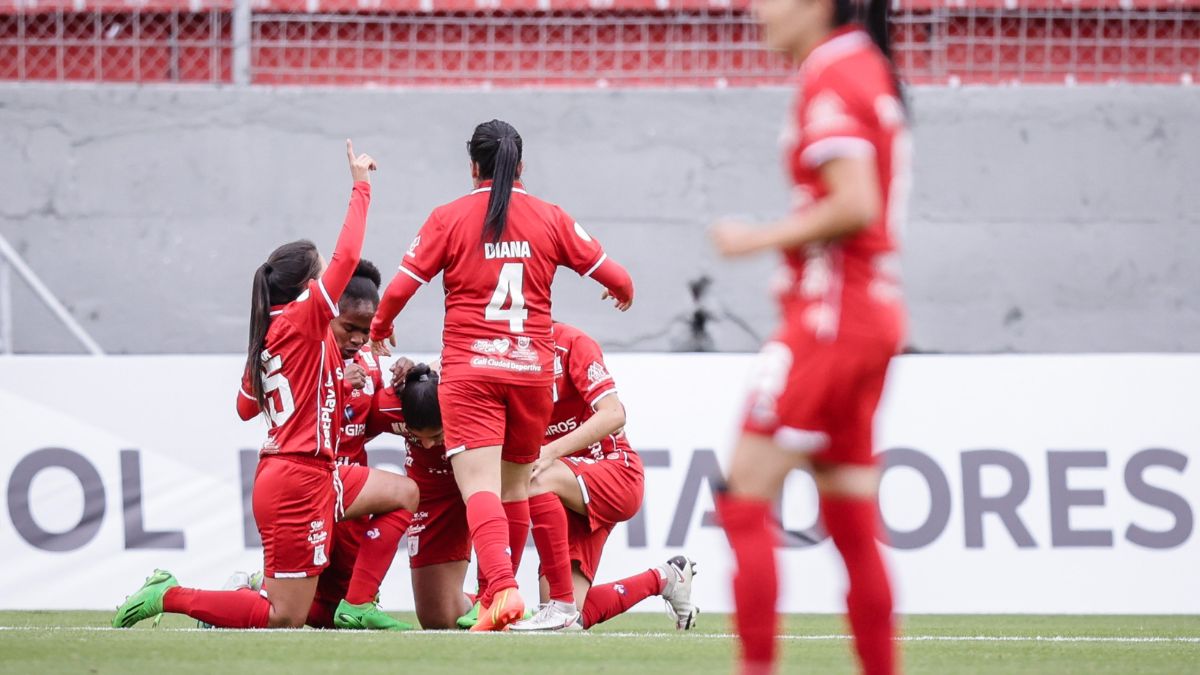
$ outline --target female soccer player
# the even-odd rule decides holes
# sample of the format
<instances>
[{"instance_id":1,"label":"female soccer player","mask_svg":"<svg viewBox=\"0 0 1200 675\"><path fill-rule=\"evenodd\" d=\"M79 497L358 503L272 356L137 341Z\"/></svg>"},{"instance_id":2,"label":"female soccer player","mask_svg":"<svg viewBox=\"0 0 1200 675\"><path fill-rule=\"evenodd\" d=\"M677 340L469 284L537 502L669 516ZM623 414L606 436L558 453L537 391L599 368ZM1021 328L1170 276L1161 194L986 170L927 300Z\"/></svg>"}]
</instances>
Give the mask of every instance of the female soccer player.
<instances>
[{"instance_id":1,"label":"female soccer player","mask_svg":"<svg viewBox=\"0 0 1200 675\"><path fill-rule=\"evenodd\" d=\"M543 604L533 617L510 627L518 631L567 630L590 627L622 613L647 597L661 594L675 616L677 629L691 629L698 612L690 602L694 563L684 556L677 556L662 565L614 583L592 586L604 546L615 524L629 520L637 513L643 499L644 473L642 463L624 435L625 411L598 344L580 329L556 321L553 326L555 350L554 373L555 404L539 459L535 464L529 499L533 536L541 561Z\"/></svg>"},{"instance_id":2,"label":"female soccer player","mask_svg":"<svg viewBox=\"0 0 1200 675\"><path fill-rule=\"evenodd\" d=\"M456 619L469 610L471 602L462 590L470 558L471 544L465 506L455 481L450 461L445 458L444 436L438 394L439 374L423 363L409 369L392 370L399 376L392 381L396 384L379 392L368 425L370 435L386 432L402 435L408 451L406 462L407 475L416 482L420 490L420 502L408 534L409 563L417 617L424 629L452 629L456 627Z\"/></svg>"},{"instance_id":3,"label":"female soccer player","mask_svg":"<svg viewBox=\"0 0 1200 675\"><path fill-rule=\"evenodd\" d=\"M599 243L560 208L529 195L520 183L522 142L514 127L495 119L479 125L468 143L474 189L470 194L434 210L413 241L386 292L370 334L377 353L386 353L394 319L418 288L443 272L446 310L439 399L446 430L447 451L466 508L472 538L488 587L480 601L484 612L472 631L500 630L523 615L524 608L513 573L528 535L529 515L527 496L531 465L537 458L552 406L551 284L557 267L566 266L601 283L621 311L627 310L633 301L633 284L626 270L605 255Z\"/></svg>"},{"instance_id":4,"label":"female soccer player","mask_svg":"<svg viewBox=\"0 0 1200 675\"><path fill-rule=\"evenodd\" d=\"M329 326L338 313L337 302L358 264L370 198L369 173L376 165L369 155L355 155L348 139L347 154L354 185L348 212L334 253L327 266L312 242L302 241L281 245L254 275L247 369L250 373L251 393L270 424L255 479L252 505L264 547L264 585L261 593L250 590L210 591L182 588L170 573L158 569L118 610L113 620L114 627L128 627L163 612L183 613L215 626L237 628L302 627L312 606L318 575L328 564L329 535L336 518L353 519L362 515L416 507L418 494L414 483L402 476L350 466L335 469L334 458L340 435L336 417L341 413L343 365Z\"/></svg>"},{"instance_id":5,"label":"female soccer player","mask_svg":"<svg viewBox=\"0 0 1200 675\"><path fill-rule=\"evenodd\" d=\"M905 113L889 56L886 0L755 0L768 46L787 52L800 63L795 106L783 135L785 161L793 186L793 214L762 228L729 221L715 225L711 235L719 252L732 258L775 249L782 253L788 274L778 288L784 323L762 351L741 435L734 450L725 494L718 500L718 513L734 553L737 569L733 584L744 673L770 672L774 665L777 621L776 527L771 518L771 501L780 494L786 474L804 461L812 462L824 525L845 563L849 578L848 615L863 672L874 674L894 673L892 598L887 572L876 544L878 471L873 454L872 422L890 360L901 345L905 319L897 280L895 230L903 213L908 181Z\"/></svg>"}]
</instances>

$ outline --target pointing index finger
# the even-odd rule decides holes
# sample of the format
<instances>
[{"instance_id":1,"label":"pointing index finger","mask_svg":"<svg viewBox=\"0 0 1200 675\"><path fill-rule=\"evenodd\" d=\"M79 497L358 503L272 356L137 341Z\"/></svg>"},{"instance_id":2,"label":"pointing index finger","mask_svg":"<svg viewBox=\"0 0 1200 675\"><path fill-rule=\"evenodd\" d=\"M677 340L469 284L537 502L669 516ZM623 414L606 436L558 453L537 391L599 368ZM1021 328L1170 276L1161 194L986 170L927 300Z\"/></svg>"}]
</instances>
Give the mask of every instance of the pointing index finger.
<instances>
[{"instance_id":1,"label":"pointing index finger","mask_svg":"<svg viewBox=\"0 0 1200 675\"><path fill-rule=\"evenodd\" d=\"M355 155L352 144L351 139L347 138L346 141L346 145L347 155L350 162L353 163L355 159Z\"/></svg>"}]
</instances>

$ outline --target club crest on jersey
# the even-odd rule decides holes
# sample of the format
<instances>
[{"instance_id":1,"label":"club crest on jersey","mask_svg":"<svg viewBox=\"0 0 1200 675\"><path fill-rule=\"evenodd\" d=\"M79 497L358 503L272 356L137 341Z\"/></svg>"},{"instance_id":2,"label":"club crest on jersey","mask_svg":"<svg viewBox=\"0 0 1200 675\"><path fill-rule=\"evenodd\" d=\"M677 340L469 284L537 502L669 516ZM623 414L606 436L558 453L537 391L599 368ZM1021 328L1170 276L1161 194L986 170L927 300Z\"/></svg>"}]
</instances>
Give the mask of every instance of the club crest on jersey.
<instances>
[{"instance_id":1,"label":"club crest on jersey","mask_svg":"<svg viewBox=\"0 0 1200 675\"><path fill-rule=\"evenodd\" d=\"M344 409L344 421L349 422L353 419L354 413L352 406L346 405Z\"/></svg>"},{"instance_id":2,"label":"club crest on jersey","mask_svg":"<svg viewBox=\"0 0 1200 675\"><path fill-rule=\"evenodd\" d=\"M485 259L510 258L531 258L531 249L528 241L514 241L510 242L484 243L484 249Z\"/></svg>"},{"instance_id":3,"label":"club crest on jersey","mask_svg":"<svg viewBox=\"0 0 1200 675\"><path fill-rule=\"evenodd\" d=\"M517 337L517 345L510 355L512 359L529 362L536 362L538 358L536 351L532 349L532 339L526 336Z\"/></svg>"},{"instance_id":4,"label":"club crest on jersey","mask_svg":"<svg viewBox=\"0 0 1200 675\"><path fill-rule=\"evenodd\" d=\"M406 256L411 257L416 257L416 251L420 244L421 240L421 236L417 235L411 243L406 253Z\"/></svg>"},{"instance_id":5,"label":"club crest on jersey","mask_svg":"<svg viewBox=\"0 0 1200 675\"><path fill-rule=\"evenodd\" d=\"M321 544L314 547L313 554L313 566L321 566L326 564L328 560L325 550L325 544Z\"/></svg>"}]
</instances>

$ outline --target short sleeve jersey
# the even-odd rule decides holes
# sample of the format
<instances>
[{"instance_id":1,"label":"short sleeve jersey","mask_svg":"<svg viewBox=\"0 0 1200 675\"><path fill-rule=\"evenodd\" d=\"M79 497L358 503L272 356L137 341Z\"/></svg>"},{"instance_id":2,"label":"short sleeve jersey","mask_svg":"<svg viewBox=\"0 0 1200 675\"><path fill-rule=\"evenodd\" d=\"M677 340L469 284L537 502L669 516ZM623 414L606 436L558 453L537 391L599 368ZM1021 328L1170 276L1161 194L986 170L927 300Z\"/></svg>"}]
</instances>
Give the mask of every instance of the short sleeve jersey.
<instances>
[{"instance_id":1,"label":"short sleeve jersey","mask_svg":"<svg viewBox=\"0 0 1200 675\"><path fill-rule=\"evenodd\" d=\"M450 462L445 456L446 449L444 444L426 448L410 439L399 398L390 386L379 390L374 398L375 404L368 419L367 434L370 439L383 432L402 436L406 446L405 466L407 475L417 484L422 500L460 495Z\"/></svg>"},{"instance_id":2,"label":"short sleeve jersey","mask_svg":"<svg viewBox=\"0 0 1200 675\"><path fill-rule=\"evenodd\" d=\"M908 136L904 112L887 60L863 30L850 27L835 32L811 52L799 69L797 94L781 139L786 173L792 184L792 209L799 213L828 193L819 171L826 162L842 157L874 157L882 193L880 217L858 233L837 241L811 245L784 253L785 271L776 285L787 322L792 328L806 331L825 341L844 335L899 335L903 330L903 307L900 299L897 241L909 186Z\"/></svg>"},{"instance_id":3,"label":"short sleeve jersey","mask_svg":"<svg viewBox=\"0 0 1200 675\"><path fill-rule=\"evenodd\" d=\"M489 181L468 195L434 210L413 241L400 265L400 271L425 284L442 272L445 294L442 383L464 380L487 380L529 385L549 385L553 377L553 348L551 336L551 285L558 267L563 265L586 277L596 270L606 257L601 244L562 209L528 194L519 183L513 187L505 230L499 242L484 238L483 225L491 189Z\"/></svg>"},{"instance_id":4,"label":"short sleeve jersey","mask_svg":"<svg viewBox=\"0 0 1200 675\"><path fill-rule=\"evenodd\" d=\"M605 363L602 351L596 341L579 329L563 323L554 323L553 328L555 350L554 367L554 384L555 404L546 436L547 443L562 437L576 429L595 414L595 405L602 399L617 393L616 385ZM633 453L623 430L604 438L588 447L579 450L570 456L603 459L614 453Z\"/></svg>"},{"instance_id":5,"label":"short sleeve jersey","mask_svg":"<svg viewBox=\"0 0 1200 675\"><path fill-rule=\"evenodd\" d=\"M289 454L317 457L333 461L338 448L343 397L342 386L343 371L340 353L329 329L329 324L339 311L319 280L313 280L297 299L285 305L273 307L261 362L262 377L267 399L265 414L269 425L268 436L261 450L262 455ZM243 383L243 389L250 391L248 383Z\"/></svg>"},{"instance_id":6,"label":"short sleeve jersey","mask_svg":"<svg viewBox=\"0 0 1200 675\"><path fill-rule=\"evenodd\" d=\"M377 392L382 389L382 374L378 362L368 347L364 346L353 358L344 362L345 367L355 363L367 372L367 379L363 389L353 389L347 384L342 385L344 400L340 419L341 425L341 436L336 458L337 463L367 466L367 456L365 445L368 440L367 424Z\"/></svg>"}]
</instances>

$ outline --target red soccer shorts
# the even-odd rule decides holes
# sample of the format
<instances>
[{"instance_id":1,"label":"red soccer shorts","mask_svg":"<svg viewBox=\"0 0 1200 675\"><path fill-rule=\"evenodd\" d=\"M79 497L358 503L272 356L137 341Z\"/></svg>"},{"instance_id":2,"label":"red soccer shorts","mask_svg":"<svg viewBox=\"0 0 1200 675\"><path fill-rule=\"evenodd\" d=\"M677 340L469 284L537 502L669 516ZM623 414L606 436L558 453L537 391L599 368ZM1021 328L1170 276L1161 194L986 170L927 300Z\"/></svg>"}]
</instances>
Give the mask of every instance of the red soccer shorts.
<instances>
[{"instance_id":1,"label":"red soccer shorts","mask_svg":"<svg viewBox=\"0 0 1200 675\"><path fill-rule=\"evenodd\" d=\"M252 497L253 511L263 544L265 576L273 578L300 578L318 575L328 564L330 536L334 526L336 503L334 473L328 463L314 458L273 455L262 458L257 467Z\"/></svg>"},{"instance_id":2,"label":"red soccer shorts","mask_svg":"<svg viewBox=\"0 0 1200 675\"><path fill-rule=\"evenodd\" d=\"M577 457L569 457L561 459L572 471L580 485L587 511L587 516L568 510L568 536L571 560L578 563L582 574L590 581L594 580L608 536L616 525L633 517L641 506L644 489L644 470L640 459L635 452L614 452L599 460Z\"/></svg>"},{"instance_id":3,"label":"red soccer shorts","mask_svg":"<svg viewBox=\"0 0 1200 675\"><path fill-rule=\"evenodd\" d=\"M407 534L410 568L414 569L439 564L460 561L469 561L471 557L471 538L466 516L466 505L459 494L451 493L428 499L422 497Z\"/></svg>"},{"instance_id":4,"label":"red soccer shorts","mask_svg":"<svg viewBox=\"0 0 1200 675\"><path fill-rule=\"evenodd\" d=\"M871 465L875 463L872 431L875 412L882 392L889 363L896 350L891 340L843 337L833 341L818 341L806 332L786 332L763 346L757 360L743 428L746 432L769 436L781 447L806 454L816 463Z\"/></svg>"},{"instance_id":5,"label":"red soccer shorts","mask_svg":"<svg viewBox=\"0 0 1200 675\"><path fill-rule=\"evenodd\" d=\"M526 386L479 380L461 380L438 385L439 400L445 432L446 456L450 457L459 452L490 446L502 446L502 460L524 464L532 463L538 458L553 409L553 395L551 386Z\"/></svg>"},{"instance_id":6,"label":"red soccer shorts","mask_svg":"<svg viewBox=\"0 0 1200 675\"><path fill-rule=\"evenodd\" d=\"M338 464L337 469L341 485L341 498L340 508L336 515L339 521L347 508L351 506L361 493L370 474L370 467L359 464Z\"/></svg>"}]
</instances>

